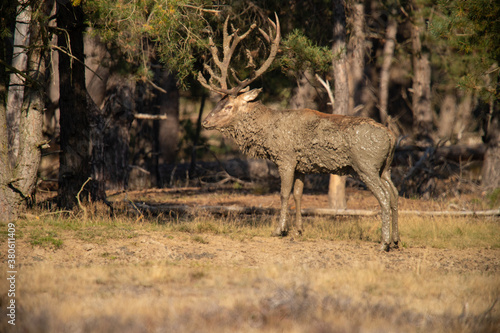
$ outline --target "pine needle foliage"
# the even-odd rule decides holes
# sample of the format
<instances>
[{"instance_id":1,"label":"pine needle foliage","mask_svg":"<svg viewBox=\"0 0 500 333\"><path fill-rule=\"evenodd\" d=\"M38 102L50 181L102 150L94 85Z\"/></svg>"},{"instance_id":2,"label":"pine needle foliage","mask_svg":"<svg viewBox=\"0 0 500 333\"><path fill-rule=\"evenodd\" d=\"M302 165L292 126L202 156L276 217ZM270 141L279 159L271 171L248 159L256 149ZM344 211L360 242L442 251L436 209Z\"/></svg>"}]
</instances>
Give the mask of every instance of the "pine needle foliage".
<instances>
[{"instance_id":1,"label":"pine needle foliage","mask_svg":"<svg viewBox=\"0 0 500 333\"><path fill-rule=\"evenodd\" d=\"M135 69L138 79L151 80L152 74L149 68L151 59L157 57L169 68L176 72L180 83L185 84L186 78L195 71L196 55L200 48L207 44L207 40L202 38L209 21L218 15L219 11L211 1L197 0L193 1L179 0L170 1L148 0L134 0L130 1L120 0L90 0L85 2L85 9L88 14L88 23L93 29L93 33L101 38L104 43L124 57L126 64Z\"/></svg>"},{"instance_id":2,"label":"pine needle foliage","mask_svg":"<svg viewBox=\"0 0 500 333\"><path fill-rule=\"evenodd\" d=\"M333 57L332 51L328 47L315 45L313 41L307 37L299 30L293 30L283 42L283 53L280 59L283 70L292 70L300 72L309 69L317 73L325 74L330 70Z\"/></svg>"},{"instance_id":3,"label":"pine needle foliage","mask_svg":"<svg viewBox=\"0 0 500 333\"><path fill-rule=\"evenodd\" d=\"M485 76L492 74L499 75L500 52L500 6L497 1L483 0L470 0L466 1L456 0L439 0L436 7L437 11L429 23L429 31L434 38L445 41L447 45L458 58L451 55L451 60L459 63L459 68L454 72L458 75L457 82L458 86L480 94L486 100L495 95L499 98L498 93L499 89L493 84L485 84ZM492 80L495 84L499 80Z\"/></svg>"}]
</instances>

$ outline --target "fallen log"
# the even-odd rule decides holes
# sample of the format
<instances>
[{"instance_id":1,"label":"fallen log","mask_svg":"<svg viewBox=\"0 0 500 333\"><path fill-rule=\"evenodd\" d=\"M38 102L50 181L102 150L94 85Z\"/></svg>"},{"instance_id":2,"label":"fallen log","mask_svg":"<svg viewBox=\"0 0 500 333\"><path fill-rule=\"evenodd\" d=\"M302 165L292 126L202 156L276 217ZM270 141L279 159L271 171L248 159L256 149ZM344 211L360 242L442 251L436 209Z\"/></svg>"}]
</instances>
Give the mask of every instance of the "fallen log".
<instances>
[{"instance_id":1,"label":"fallen log","mask_svg":"<svg viewBox=\"0 0 500 333\"><path fill-rule=\"evenodd\" d=\"M277 215L279 212L279 208L246 206L222 206L218 205L212 206L207 205L197 206L191 206L182 204L176 205L150 205L143 203L131 203L133 207L141 211L156 214L189 214L189 215L202 213L201 212L218 215L228 215L232 214L243 215ZM350 209L340 210L324 208L308 208L301 210L303 216L336 216L340 217L347 216L355 217L370 216L375 216L379 214L379 211L367 210L360 210ZM398 211L400 215L437 216L472 216L500 216L500 209L492 209L494 210L466 211L427 211L405 210ZM296 212L290 208L289 213Z\"/></svg>"}]
</instances>

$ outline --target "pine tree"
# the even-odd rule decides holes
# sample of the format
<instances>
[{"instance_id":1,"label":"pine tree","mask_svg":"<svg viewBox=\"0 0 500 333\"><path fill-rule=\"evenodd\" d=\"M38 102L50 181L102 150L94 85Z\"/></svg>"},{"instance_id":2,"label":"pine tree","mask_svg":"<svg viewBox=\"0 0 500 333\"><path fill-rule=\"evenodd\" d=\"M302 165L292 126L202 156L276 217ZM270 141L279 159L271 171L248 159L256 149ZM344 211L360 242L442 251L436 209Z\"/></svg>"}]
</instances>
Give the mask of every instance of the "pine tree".
<instances>
[{"instance_id":1,"label":"pine tree","mask_svg":"<svg viewBox=\"0 0 500 333\"><path fill-rule=\"evenodd\" d=\"M499 112L500 88L500 6L497 1L483 0L470 0L466 1L454 0L442 1L438 1L439 15L435 15L430 24L430 30L434 37L444 40L453 51L460 55L459 59L451 57L450 61L456 61L459 65L453 67L453 78L461 88L475 94L480 98L482 106L480 106L484 132L483 141L488 145L483 166L482 179L483 186L488 189L494 189L500 187L500 140L500 116Z\"/></svg>"}]
</instances>

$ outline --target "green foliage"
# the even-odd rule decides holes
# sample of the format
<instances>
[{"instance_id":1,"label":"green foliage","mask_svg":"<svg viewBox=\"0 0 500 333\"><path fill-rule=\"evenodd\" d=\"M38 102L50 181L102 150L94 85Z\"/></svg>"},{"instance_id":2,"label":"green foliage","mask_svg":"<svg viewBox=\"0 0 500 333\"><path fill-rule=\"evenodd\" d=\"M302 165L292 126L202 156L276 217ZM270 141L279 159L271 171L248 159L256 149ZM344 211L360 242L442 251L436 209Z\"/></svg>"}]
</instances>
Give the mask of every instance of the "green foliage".
<instances>
[{"instance_id":1,"label":"green foliage","mask_svg":"<svg viewBox=\"0 0 500 333\"><path fill-rule=\"evenodd\" d=\"M283 42L283 54L280 59L281 65L284 70L305 71L303 70L310 69L317 73L327 73L331 67L333 57L332 52L329 48L315 45L313 41L307 37L299 30L293 30Z\"/></svg>"},{"instance_id":2,"label":"green foliage","mask_svg":"<svg viewBox=\"0 0 500 333\"><path fill-rule=\"evenodd\" d=\"M145 0L120 1L108 0L90 0L85 3L85 9L88 14L88 23L93 29L93 33L99 36L102 40L124 56L127 62L134 65L138 78L148 81L152 76L149 66L151 58L159 55L161 61L170 69L176 71L180 83L185 83L185 79L195 71L196 51L207 43L201 37L207 25L204 8L212 3L204 0L191 1L181 0L171 1Z\"/></svg>"},{"instance_id":3,"label":"green foliage","mask_svg":"<svg viewBox=\"0 0 500 333\"><path fill-rule=\"evenodd\" d=\"M494 84L485 83L485 76L492 73L498 76L498 63L500 59L500 14L500 7L497 2L486 0L472 0L468 1L454 0L438 0L436 9L440 12L433 16L429 26L429 33L437 40L443 40L450 49L447 55L450 63L447 67L456 78L457 84L461 87L481 94L483 99L488 99L491 95L499 94ZM496 69L491 67L496 63Z\"/></svg>"}]
</instances>

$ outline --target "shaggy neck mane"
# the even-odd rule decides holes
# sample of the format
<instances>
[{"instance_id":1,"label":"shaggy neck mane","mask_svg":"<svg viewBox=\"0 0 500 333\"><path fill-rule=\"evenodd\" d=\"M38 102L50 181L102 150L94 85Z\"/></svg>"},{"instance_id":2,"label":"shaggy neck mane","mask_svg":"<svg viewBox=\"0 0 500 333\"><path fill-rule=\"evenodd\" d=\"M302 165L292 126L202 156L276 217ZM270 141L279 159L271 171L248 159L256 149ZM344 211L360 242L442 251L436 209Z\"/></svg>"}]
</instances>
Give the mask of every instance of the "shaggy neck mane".
<instances>
[{"instance_id":1,"label":"shaggy neck mane","mask_svg":"<svg viewBox=\"0 0 500 333\"><path fill-rule=\"evenodd\" d=\"M264 148L265 140L264 129L268 127L268 122L262 120L270 118L269 113L270 109L267 108L259 102L248 103L245 111L241 112L232 125L224 129L223 131L233 138L233 139L243 152L253 157L267 158L267 153Z\"/></svg>"}]
</instances>

